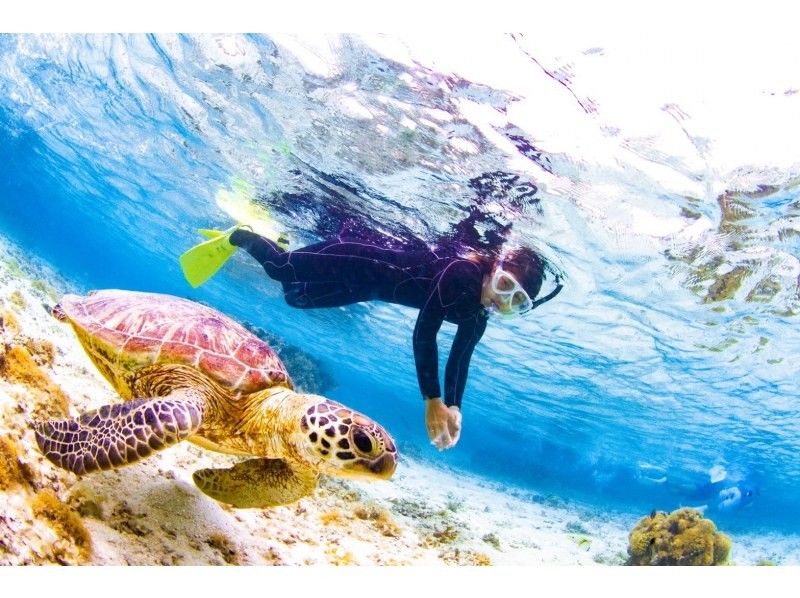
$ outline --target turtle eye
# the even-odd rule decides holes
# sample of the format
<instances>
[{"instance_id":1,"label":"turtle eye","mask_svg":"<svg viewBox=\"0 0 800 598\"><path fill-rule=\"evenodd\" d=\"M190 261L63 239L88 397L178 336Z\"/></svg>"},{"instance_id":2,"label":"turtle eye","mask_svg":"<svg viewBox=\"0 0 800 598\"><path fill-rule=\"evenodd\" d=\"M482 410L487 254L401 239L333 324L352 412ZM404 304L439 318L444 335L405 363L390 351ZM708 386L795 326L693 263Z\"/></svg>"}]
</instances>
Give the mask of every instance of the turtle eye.
<instances>
[{"instance_id":1,"label":"turtle eye","mask_svg":"<svg viewBox=\"0 0 800 598\"><path fill-rule=\"evenodd\" d=\"M353 434L353 442L358 450L363 453L371 453L373 449L373 441L372 437L361 429L356 429Z\"/></svg>"}]
</instances>

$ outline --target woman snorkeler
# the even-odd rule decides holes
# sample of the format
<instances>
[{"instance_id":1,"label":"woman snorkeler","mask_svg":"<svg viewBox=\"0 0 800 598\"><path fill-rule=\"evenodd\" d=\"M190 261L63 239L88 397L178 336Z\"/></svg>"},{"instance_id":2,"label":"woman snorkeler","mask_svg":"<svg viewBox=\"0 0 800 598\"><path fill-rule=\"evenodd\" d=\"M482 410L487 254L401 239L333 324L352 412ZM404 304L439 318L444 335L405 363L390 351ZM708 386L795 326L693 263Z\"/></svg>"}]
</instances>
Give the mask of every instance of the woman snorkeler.
<instances>
[{"instance_id":1,"label":"woman snorkeler","mask_svg":"<svg viewBox=\"0 0 800 598\"><path fill-rule=\"evenodd\" d=\"M461 430L461 405L473 350L484 333L490 314L521 317L556 296L562 288L560 273L537 252L528 247L506 248L512 225L496 218L493 206L500 203L517 216L538 206L536 185L515 174L501 171L486 172L468 181L474 196L466 207L468 215L431 246L410 231L398 231L400 238L388 237L376 231L376 223L354 214L340 198L363 194L363 189L349 181L302 163L315 187L329 190L322 198L282 192L270 198L272 203L288 212L300 205L313 211L316 203L326 207L314 233L325 241L288 252L282 237L267 233L278 243L241 225L225 231L200 231L211 239L180 256L184 272L192 287L203 283L240 247L260 263L268 275L282 284L285 300L291 306L304 309L342 306L375 299L419 309L412 339L418 382L425 404L426 429L432 444L442 451L457 444ZM446 363L443 394L439 379L437 334L444 320L458 328ZM548 272L554 277L554 289L542 298L537 298ZM248 194L242 196L243 204L252 205ZM271 221L268 214L259 212L262 220Z\"/></svg>"},{"instance_id":2,"label":"woman snorkeler","mask_svg":"<svg viewBox=\"0 0 800 598\"><path fill-rule=\"evenodd\" d=\"M553 272L542 257L526 246L495 254L458 251L454 248L393 249L377 235L340 236L289 252L275 242L241 226L219 234L214 243L228 254L241 247L260 263L268 276L282 284L286 302L293 307L304 309L335 307L373 300L389 302L416 308L419 312L413 334L413 349L419 386L426 405L425 418L428 435L433 445L442 450L453 447L458 441L461 433L461 404L473 351L484 332L491 312L506 316L522 316L554 297L562 288L559 275L555 274L555 289L543 298L536 299L548 271ZM458 325L445 370L443 394L439 383L437 334L444 321Z\"/></svg>"}]
</instances>

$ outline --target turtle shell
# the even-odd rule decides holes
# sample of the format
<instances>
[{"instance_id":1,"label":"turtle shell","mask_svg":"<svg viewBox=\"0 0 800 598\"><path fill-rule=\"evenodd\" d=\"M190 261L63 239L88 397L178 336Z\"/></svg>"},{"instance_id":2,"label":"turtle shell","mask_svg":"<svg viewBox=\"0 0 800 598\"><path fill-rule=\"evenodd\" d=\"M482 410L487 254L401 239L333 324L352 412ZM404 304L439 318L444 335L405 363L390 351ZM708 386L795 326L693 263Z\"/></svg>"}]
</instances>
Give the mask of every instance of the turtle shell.
<instances>
[{"instance_id":1,"label":"turtle shell","mask_svg":"<svg viewBox=\"0 0 800 598\"><path fill-rule=\"evenodd\" d=\"M267 344L230 318L213 309L194 302L169 295L116 290L105 290L92 293L87 296L65 295L56 311L59 316L70 321L81 339L86 350L107 377L113 382L140 368L159 363L170 363L194 366L234 394L247 394L277 385L292 386L287 370L276 354Z\"/></svg>"}]
</instances>

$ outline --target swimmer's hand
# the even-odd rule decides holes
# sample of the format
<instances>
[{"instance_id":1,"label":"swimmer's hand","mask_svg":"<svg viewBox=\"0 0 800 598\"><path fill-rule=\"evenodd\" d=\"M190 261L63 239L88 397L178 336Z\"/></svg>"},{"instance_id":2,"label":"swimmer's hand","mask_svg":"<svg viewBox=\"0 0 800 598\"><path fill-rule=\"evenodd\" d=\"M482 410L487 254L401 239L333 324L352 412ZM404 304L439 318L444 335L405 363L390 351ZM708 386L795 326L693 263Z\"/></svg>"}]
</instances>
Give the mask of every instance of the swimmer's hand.
<instances>
[{"instance_id":1,"label":"swimmer's hand","mask_svg":"<svg viewBox=\"0 0 800 598\"><path fill-rule=\"evenodd\" d=\"M440 398L433 398L425 401L426 405L426 426L431 443L441 451L453 447L459 441L461 430L462 414L457 406L453 406L447 407Z\"/></svg>"}]
</instances>

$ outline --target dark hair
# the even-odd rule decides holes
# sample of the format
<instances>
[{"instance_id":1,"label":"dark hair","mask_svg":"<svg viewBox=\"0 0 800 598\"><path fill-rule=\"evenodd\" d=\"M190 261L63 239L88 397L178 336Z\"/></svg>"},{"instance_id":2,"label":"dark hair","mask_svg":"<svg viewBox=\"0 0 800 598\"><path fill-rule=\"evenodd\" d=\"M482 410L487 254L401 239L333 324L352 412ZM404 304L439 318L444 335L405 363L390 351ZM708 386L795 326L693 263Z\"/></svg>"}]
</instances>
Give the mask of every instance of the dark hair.
<instances>
[{"instance_id":1,"label":"dark hair","mask_svg":"<svg viewBox=\"0 0 800 598\"><path fill-rule=\"evenodd\" d=\"M500 261L504 270L508 271L519 281L532 300L536 297L541 289L545 274L546 265L544 260L539 254L529 247L523 246L509 251Z\"/></svg>"}]
</instances>

